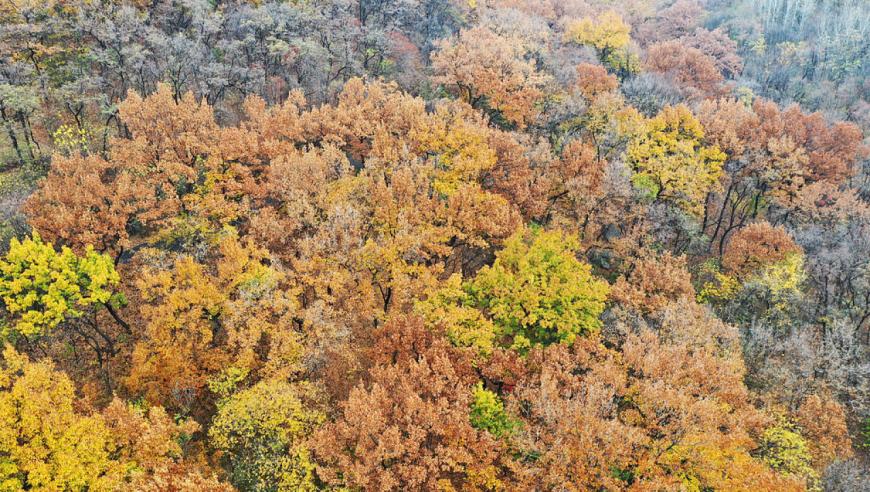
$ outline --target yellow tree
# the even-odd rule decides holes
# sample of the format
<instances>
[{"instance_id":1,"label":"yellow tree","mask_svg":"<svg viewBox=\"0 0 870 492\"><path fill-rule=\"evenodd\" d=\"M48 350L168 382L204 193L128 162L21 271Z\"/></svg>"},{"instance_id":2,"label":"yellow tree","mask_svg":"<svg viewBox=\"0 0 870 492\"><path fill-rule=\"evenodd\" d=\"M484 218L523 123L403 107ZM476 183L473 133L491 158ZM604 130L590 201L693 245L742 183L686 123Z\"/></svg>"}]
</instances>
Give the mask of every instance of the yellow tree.
<instances>
[{"instance_id":1,"label":"yellow tree","mask_svg":"<svg viewBox=\"0 0 870 492\"><path fill-rule=\"evenodd\" d=\"M182 443L200 428L191 420L175 420L159 407L145 408L116 399L101 412L88 411L89 405L76 397L73 382L48 361L32 362L7 345L0 359L0 480L0 490L84 490L105 491L128 490L198 490L227 492L231 489L218 481L186 459ZM173 482L189 484L192 488L161 488L159 484L167 484L167 473L173 474Z\"/></svg>"},{"instance_id":2,"label":"yellow tree","mask_svg":"<svg viewBox=\"0 0 870 492\"><path fill-rule=\"evenodd\" d=\"M464 183L474 182L480 177L481 173L493 167L496 163L497 155L488 143L490 131L482 117L467 105L460 103L453 104L439 104L434 115L422 121L409 135L416 144L417 151L424 155L431 155L436 169L433 186L436 191L445 195L451 195Z\"/></svg>"},{"instance_id":3,"label":"yellow tree","mask_svg":"<svg viewBox=\"0 0 870 492\"><path fill-rule=\"evenodd\" d=\"M573 238L559 231L547 232L521 229L505 241L505 247L497 253L494 264L484 267L460 289L458 276L451 277L442 288L430 290L428 300L417 304L417 308L432 325L442 327L451 341L458 346L471 346L484 355L492 350L494 340L523 351L534 345L562 342L570 343L578 336L597 332L600 327L599 315L603 310L609 288L606 282L593 276L589 265L578 260L576 256L579 246ZM474 312L480 310L491 322Z\"/></svg>"},{"instance_id":4,"label":"yellow tree","mask_svg":"<svg viewBox=\"0 0 870 492\"><path fill-rule=\"evenodd\" d=\"M143 302L140 309L145 325L144 336L137 343L132 354L132 367L127 382L130 389L143 394L151 401L186 410L206 396L203 392L209 379L230 368L257 371L262 375L289 375L296 371L301 349L293 319L298 307L293 290L286 290L280 285L283 275L266 264L266 253L249 242L242 242L229 230L219 244L212 265L200 263L187 256L176 258L169 268L145 268L138 285ZM268 340L267 346L260 346L264 340ZM159 255L151 260L159 261Z\"/></svg>"},{"instance_id":5,"label":"yellow tree","mask_svg":"<svg viewBox=\"0 0 870 492\"><path fill-rule=\"evenodd\" d=\"M629 163L633 166L635 173L632 179L635 185L653 198L671 200L689 212L700 213L706 196L717 184L722 172L722 165L726 156L718 147L705 145L703 128L686 105L666 106L659 114L647 121L644 130L630 142L626 154Z\"/></svg>"},{"instance_id":6,"label":"yellow tree","mask_svg":"<svg viewBox=\"0 0 870 492\"><path fill-rule=\"evenodd\" d=\"M49 362L32 363L7 345L0 364L0 460L0 487L4 490L115 490L121 483L127 470L126 465L112 458L115 447L110 431L98 415L86 415L77 411L73 383L65 374L57 372Z\"/></svg>"},{"instance_id":7,"label":"yellow tree","mask_svg":"<svg viewBox=\"0 0 870 492\"><path fill-rule=\"evenodd\" d=\"M325 414L308 406L314 397L313 387L303 384L292 384L276 379L268 379L260 382L252 387L235 393L220 401L217 413L208 432L212 446L224 453L232 482L241 490L316 491L314 470L315 466L305 442L311 432L325 420Z\"/></svg>"},{"instance_id":8,"label":"yellow tree","mask_svg":"<svg viewBox=\"0 0 870 492\"><path fill-rule=\"evenodd\" d=\"M591 47L595 49L601 62L623 74L639 71L639 61L635 54L629 52L631 26L625 22L619 14L611 10L602 13L595 18L585 17L568 22L565 31L565 38L570 41Z\"/></svg>"},{"instance_id":9,"label":"yellow tree","mask_svg":"<svg viewBox=\"0 0 870 492\"><path fill-rule=\"evenodd\" d=\"M622 18L619 14L612 10L603 12L595 18L587 17L572 21L566 28L566 34L568 38L578 43L592 46L602 54L606 54L625 47L630 43L630 35L631 27Z\"/></svg>"}]
</instances>

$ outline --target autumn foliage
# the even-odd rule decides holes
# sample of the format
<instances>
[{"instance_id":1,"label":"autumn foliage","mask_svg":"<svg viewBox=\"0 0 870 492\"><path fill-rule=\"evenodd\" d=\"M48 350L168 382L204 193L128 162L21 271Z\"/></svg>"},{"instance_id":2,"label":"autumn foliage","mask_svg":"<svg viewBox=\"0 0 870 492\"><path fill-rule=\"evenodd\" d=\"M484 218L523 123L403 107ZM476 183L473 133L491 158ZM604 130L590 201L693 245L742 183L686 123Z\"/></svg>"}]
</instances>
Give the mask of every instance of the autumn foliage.
<instances>
[{"instance_id":1,"label":"autumn foliage","mask_svg":"<svg viewBox=\"0 0 870 492\"><path fill-rule=\"evenodd\" d=\"M0 343L0 490L141 491L463 491L560 490L813 491L860 482L866 469L870 308L870 187L861 104L832 108L830 99L798 92L767 53L775 51L784 67L804 62L802 78L818 80L807 60L820 52L777 31L778 1L752 23L731 23L722 2L484 1L33 2L17 0L0 8ZM867 93L856 81L861 58L854 54L817 65L840 92Z\"/></svg>"}]
</instances>

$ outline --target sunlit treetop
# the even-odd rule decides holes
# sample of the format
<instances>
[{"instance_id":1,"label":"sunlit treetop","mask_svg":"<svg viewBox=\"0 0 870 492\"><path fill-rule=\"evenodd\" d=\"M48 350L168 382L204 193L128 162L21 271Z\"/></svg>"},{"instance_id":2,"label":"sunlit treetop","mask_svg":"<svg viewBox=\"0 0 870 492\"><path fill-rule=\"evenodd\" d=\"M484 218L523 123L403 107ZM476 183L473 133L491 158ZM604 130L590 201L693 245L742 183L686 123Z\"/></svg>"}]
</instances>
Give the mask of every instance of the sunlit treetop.
<instances>
[{"instance_id":1,"label":"sunlit treetop","mask_svg":"<svg viewBox=\"0 0 870 492\"><path fill-rule=\"evenodd\" d=\"M28 336L44 335L68 318L81 316L85 308L110 302L113 295L113 287L121 281L111 258L88 247L81 256L66 247L56 250L52 244L43 242L39 235L34 233L32 237L22 240L12 239L8 253L0 261L0 300L4 309L11 316L12 324L3 328L3 337L19 335Z\"/></svg>"},{"instance_id":2,"label":"sunlit treetop","mask_svg":"<svg viewBox=\"0 0 870 492\"><path fill-rule=\"evenodd\" d=\"M511 339L515 347L522 348L531 344L570 343L578 336L597 332L601 325L598 315L603 311L609 288L608 284L592 275L591 266L576 259L579 245L575 239L559 231L545 232L537 230L524 230L516 233L506 241L504 249L498 252L493 265L484 267L468 285L468 291L481 309L490 316L502 335Z\"/></svg>"},{"instance_id":3,"label":"sunlit treetop","mask_svg":"<svg viewBox=\"0 0 870 492\"><path fill-rule=\"evenodd\" d=\"M113 448L112 436L99 416L84 415L77 411L73 382L47 362L33 363L7 345L0 360L0 452L3 457L0 468L0 488L7 490L109 490L119 486L125 472L125 465L113 459L111 455Z\"/></svg>"},{"instance_id":4,"label":"sunlit treetop","mask_svg":"<svg viewBox=\"0 0 870 492\"><path fill-rule=\"evenodd\" d=\"M7 345L0 357L0 424L0 490L81 490L104 491L129 490L151 491L164 490L201 490L213 492L228 492L229 487L203 474L184 458L183 442L200 428L192 419L173 418L161 408L129 404L116 398L103 411L93 411L87 402L77 397L73 381L49 361L34 362ZM173 488L171 484L185 484L187 488ZM168 488L155 488L158 483Z\"/></svg>"},{"instance_id":5,"label":"sunlit treetop","mask_svg":"<svg viewBox=\"0 0 870 492\"><path fill-rule=\"evenodd\" d=\"M601 53L607 53L624 48L630 43L630 36L631 26L626 23L619 14L613 11L607 11L594 18L586 17L570 22L566 29L566 37L574 42L591 46Z\"/></svg>"},{"instance_id":6,"label":"sunlit treetop","mask_svg":"<svg viewBox=\"0 0 870 492\"><path fill-rule=\"evenodd\" d=\"M689 212L699 213L708 192L716 186L722 173L722 166L726 156L716 145L709 146L704 143L704 129L686 105L666 106L659 114L648 120L639 135L630 142L626 154L628 162L635 168L634 184L653 198L672 200Z\"/></svg>"}]
</instances>

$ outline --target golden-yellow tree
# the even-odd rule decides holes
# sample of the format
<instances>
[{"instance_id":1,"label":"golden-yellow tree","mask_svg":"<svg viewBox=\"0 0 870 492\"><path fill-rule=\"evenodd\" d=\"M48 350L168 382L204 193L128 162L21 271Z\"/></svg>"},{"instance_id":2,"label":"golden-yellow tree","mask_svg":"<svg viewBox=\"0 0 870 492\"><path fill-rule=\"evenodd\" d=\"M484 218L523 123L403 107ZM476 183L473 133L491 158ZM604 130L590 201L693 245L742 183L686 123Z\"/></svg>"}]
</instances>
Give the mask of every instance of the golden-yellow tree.
<instances>
[{"instance_id":1,"label":"golden-yellow tree","mask_svg":"<svg viewBox=\"0 0 870 492\"><path fill-rule=\"evenodd\" d=\"M715 188L722 173L722 165L726 156L714 145L707 145L704 141L704 129L686 105L666 106L659 114L648 120L639 135L631 141L626 152L627 159L636 172L632 179L635 185L654 199L671 200L688 211L699 214L703 209L704 201L708 193Z\"/></svg>"}]
</instances>

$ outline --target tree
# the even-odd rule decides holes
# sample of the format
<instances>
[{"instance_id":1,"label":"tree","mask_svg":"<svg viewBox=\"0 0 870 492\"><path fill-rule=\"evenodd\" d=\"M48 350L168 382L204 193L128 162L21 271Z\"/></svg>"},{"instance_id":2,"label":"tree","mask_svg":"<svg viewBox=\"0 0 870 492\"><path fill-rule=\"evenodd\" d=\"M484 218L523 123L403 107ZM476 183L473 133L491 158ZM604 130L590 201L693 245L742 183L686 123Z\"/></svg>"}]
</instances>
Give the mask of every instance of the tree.
<instances>
[{"instance_id":1,"label":"tree","mask_svg":"<svg viewBox=\"0 0 870 492\"><path fill-rule=\"evenodd\" d=\"M599 315L603 310L609 288L607 283L594 277L590 266L577 260L575 256L579 246L574 239L558 231L546 232L532 229L519 231L506 241L504 249L498 252L493 265L484 267L466 286L477 307L483 310L494 322L500 335L516 348L525 349L532 344L571 343L577 335L595 333L600 327Z\"/></svg>"},{"instance_id":2,"label":"tree","mask_svg":"<svg viewBox=\"0 0 870 492\"><path fill-rule=\"evenodd\" d=\"M479 382L475 387L473 393L473 399L470 416L472 426L478 429L485 430L497 438L508 437L512 434L518 425L518 422L514 420L506 413L503 403L496 393L483 388L483 382Z\"/></svg>"},{"instance_id":3,"label":"tree","mask_svg":"<svg viewBox=\"0 0 870 492\"><path fill-rule=\"evenodd\" d=\"M651 71L668 75L686 92L689 97L701 97L718 94L723 78L717 67L714 59L695 48L687 47L680 41L668 41L650 46L647 51L645 64L647 69Z\"/></svg>"},{"instance_id":4,"label":"tree","mask_svg":"<svg viewBox=\"0 0 870 492\"><path fill-rule=\"evenodd\" d=\"M800 429L801 435L805 436L812 459L812 466L817 472L821 473L832 463L838 460L847 460L853 455L852 443L846 421L846 414L842 405L832 398L825 395L811 394L802 402L795 415L795 422Z\"/></svg>"},{"instance_id":5,"label":"tree","mask_svg":"<svg viewBox=\"0 0 870 492\"><path fill-rule=\"evenodd\" d=\"M473 372L468 361L441 339L425 334L426 330L419 319L397 319L386 327L383 337L398 342L392 350L393 343L385 342L379 364L371 369L367 382L359 384L341 405L339 416L316 432L313 443L314 454L320 464L317 475L332 485L384 490L415 488L451 490L456 487L482 485L480 481L489 481L495 486L503 486L497 475L498 444L488 432L476 429L471 422ZM407 344L411 339L420 343Z\"/></svg>"},{"instance_id":6,"label":"tree","mask_svg":"<svg viewBox=\"0 0 870 492\"><path fill-rule=\"evenodd\" d=\"M602 66L592 64L584 63L577 66L577 78L576 85L578 89L585 98L592 100L596 96L602 93L614 90L619 86L618 80L613 76L607 73L606 69Z\"/></svg>"},{"instance_id":7,"label":"tree","mask_svg":"<svg viewBox=\"0 0 870 492\"><path fill-rule=\"evenodd\" d=\"M69 157L56 156L47 177L41 181L38 191L30 196L24 207L31 225L48 239L80 250L91 244L100 250L117 253L119 249L131 247L130 234L137 228L150 226L158 217L152 213L157 206L157 190L149 186L141 177L135 165L121 166L97 156L76 156ZM81 186L70 188L70 183L76 183Z\"/></svg>"},{"instance_id":8,"label":"tree","mask_svg":"<svg viewBox=\"0 0 870 492\"><path fill-rule=\"evenodd\" d=\"M0 335L37 363L13 354L0 364L0 488L45 490L464 490L802 490L819 487L861 488L863 440L853 450L849 431L863 433L869 411L870 182L862 131L870 122L863 1L515 0L126 1L8 0L0 5Z\"/></svg>"},{"instance_id":9,"label":"tree","mask_svg":"<svg viewBox=\"0 0 870 492\"><path fill-rule=\"evenodd\" d=\"M523 426L516 437L520 460L531 463L518 469L520 487L572 488L625 487L620 470L631 476L632 450L642 442L642 434L616 417L616 408L608 403L625 387L626 382L615 353L608 351L594 339L577 338L572 345L555 344L542 349L533 349L528 356L527 368L539 367L525 376L521 371L515 387L505 399L508 411L520 416Z\"/></svg>"},{"instance_id":10,"label":"tree","mask_svg":"<svg viewBox=\"0 0 870 492\"><path fill-rule=\"evenodd\" d=\"M139 491L182 490L201 490L211 492L227 492L232 490L229 485L220 481L197 463L198 456L191 456L189 442L201 428L193 419L172 418L162 407L146 408L142 405L129 403L116 398L99 414L114 441L113 453L122 462L127 464L129 488Z\"/></svg>"},{"instance_id":11,"label":"tree","mask_svg":"<svg viewBox=\"0 0 870 492\"><path fill-rule=\"evenodd\" d=\"M802 251L782 226L775 227L766 222L757 222L741 229L732 236L725 251L722 261L724 267L739 277L743 277L758 273L765 267L781 262L791 255L800 254Z\"/></svg>"},{"instance_id":12,"label":"tree","mask_svg":"<svg viewBox=\"0 0 870 492\"><path fill-rule=\"evenodd\" d=\"M577 337L572 345L556 344L531 350L516 385L506 397L507 412L520 416L523 426L514 440L519 459L534 464L517 469L519 488L541 486L552 488L696 488L804 490L802 480L780 475L749 453L764 420L750 404L748 392L742 382L742 363L735 354L738 341L736 331L718 321L698 305L677 304L663 318L659 335L644 327L639 333L628 333L618 350L605 347L598 339Z\"/></svg>"},{"instance_id":13,"label":"tree","mask_svg":"<svg viewBox=\"0 0 870 492\"><path fill-rule=\"evenodd\" d=\"M204 161L204 157L213 153L219 155L219 133L212 110L208 105L198 103L191 92L176 100L168 85L160 84L156 93L145 98L132 91L118 109L120 117L130 134L130 138L118 138L112 142L112 151L107 159L97 156L59 157L36 193L30 198L25 208L33 226L50 238L80 250L90 243L102 251L110 251L116 254L135 245L134 238L166 225L169 219L185 209L184 197L193 191L203 170L215 171L221 167L215 160ZM225 144L232 144L232 140L225 139ZM76 185L70 193L71 182Z\"/></svg>"},{"instance_id":14,"label":"tree","mask_svg":"<svg viewBox=\"0 0 870 492\"><path fill-rule=\"evenodd\" d=\"M208 431L211 445L224 454L232 483L241 490L273 490L277 491L316 490L314 471L315 467L305 441L310 433L323 422L325 415L309 406L312 389L303 384L295 385L280 380L272 379L263 381L228 396L218 404L218 410Z\"/></svg>"},{"instance_id":15,"label":"tree","mask_svg":"<svg viewBox=\"0 0 870 492\"><path fill-rule=\"evenodd\" d=\"M162 492L168 490L195 490L205 492L230 492L234 490L231 485L221 481L212 475L193 467L182 464L172 464L157 470L145 479L135 484L136 490L140 492Z\"/></svg>"},{"instance_id":16,"label":"tree","mask_svg":"<svg viewBox=\"0 0 870 492\"><path fill-rule=\"evenodd\" d=\"M760 455L772 468L785 474L803 477L813 481L818 480L818 476L810 466L811 458L807 442L803 436L795 429L793 424L781 416L777 423L765 430L760 439Z\"/></svg>"},{"instance_id":17,"label":"tree","mask_svg":"<svg viewBox=\"0 0 870 492\"><path fill-rule=\"evenodd\" d=\"M641 466L636 473L641 479L670 481L675 478L685 487L695 486L716 488L767 487L795 490L800 488L800 483L775 474L748 454L763 421L749 402L748 393L742 381L743 363L735 353L737 338L734 328L723 324L700 308L688 311L677 309L667 317L658 336L648 332L628 336L623 349L624 359L630 375L630 385L635 396L626 412L634 415L652 440L645 448L657 458L651 468ZM681 470L673 475L671 466Z\"/></svg>"},{"instance_id":18,"label":"tree","mask_svg":"<svg viewBox=\"0 0 870 492\"><path fill-rule=\"evenodd\" d=\"M691 47L696 48L713 60L719 72L725 77L731 79L735 78L740 75L743 69L743 61L738 52L737 43L729 37L728 33L720 27L711 31L706 29L700 28L696 29L692 34L681 38L688 43Z\"/></svg>"},{"instance_id":19,"label":"tree","mask_svg":"<svg viewBox=\"0 0 870 492\"><path fill-rule=\"evenodd\" d=\"M212 265L204 265L187 256L176 258L167 269L148 267L139 278L138 287L143 300L140 310L146 329L132 352L132 366L126 382L130 389L145 396L149 402L162 403L171 408L187 411L200 410L209 397L205 391L208 379L231 367L251 371L259 371L262 376L288 376L297 372L301 350L299 333L293 319L298 307L293 291L282 288L282 273L268 266L266 253L248 241L241 242L232 230L227 232L219 244Z\"/></svg>"},{"instance_id":20,"label":"tree","mask_svg":"<svg viewBox=\"0 0 870 492\"><path fill-rule=\"evenodd\" d=\"M630 48L630 36L631 26L625 22L619 14L611 10L599 14L596 18L586 17L568 21L565 28L565 39L578 44L589 46L595 49L600 61L617 73L621 79L640 70L637 56Z\"/></svg>"},{"instance_id":21,"label":"tree","mask_svg":"<svg viewBox=\"0 0 870 492\"><path fill-rule=\"evenodd\" d=\"M854 165L859 157L866 154L867 150L861 143L862 137L861 131L854 123L838 122L829 124L821 113L804 114L797 105L791 105L781 114L785 133L806 150L808 158L808 181L827 181L839 184L855 173Z\"/></svg>"},{"instance_id":22,"label":"tree","mask_svg":"<svg viewBox=\"0 0 870 492\"><path fill-rule=\"evenodd\" d=\"M265 185L267 193L253 223L256 237L291 264L312 288L307 293L319 296L341 315L355 320L355 326L364 331L385 320L389 313L413 305L413 293L423 291L442 269L476 269L485 256L484 249L499 243L515 229L520 217L509 201L482 186L486 171L497 161L489 142L492 133L481 116L462 102L440 102L433 113L426 113L423 100L398 92L393 85L349 81L337 104L319 107L298 116L291 104L274 124L264 120L263 134L271 135L278 128L302 128L304 134L290 136L293 156L298 145L320 146L329 141L322 152L310 152L299 159L281 157L269 171ZM345 152L362 169L354 170L341 152ZM288 237L283 231L297 231L298 235Z\"/></svg>"},{"instance_id":23,"label":"tree","mask_svg":"<svg viewBox=\"0 0 870 492\"><path fill-rule=\"evenodd\" d=\"M10 490L114 490L130 488L136 490L168 490L159 488L171 482L195 486L197 490L228 492L228 487L212 477L207 477L188 460L180 443L191 436L200 427L191 420L173 421L161 407L145 409L128 404L116 399L102 412L90 411L88 403L76 397L73 382L66 374L57 371L49 361L33 362L7 345L0 363L0 420L3 424L0 434L0 452L4 456L0 470L0 485ZM173 478L169 479L165 476L170 470Z\"/></svg>"},{"instance_id":24,"label":"tree","mask_svg":"<svg viewBox=\"0 0 870 492\"><path fill-rule=\"evenodd\" d=\"M636 172L632 179L636 186L647 192L652 198L673 200L680 206L690 212L699 213L708 192L714 189L721 175L725 156L716 145L710 146L703 144L704 129L685 104L673 107L667 106L655 117L647 121L642 133L630 143L625 154Z\"/></svg>"},{"instance_id":25,"label":"tree","mask_svg":"<svg viewBox=\"0 0 870 492\"><path fill-rule=\"evenodd\" d=\"M616 11L606 11L595 18L586 17L569 23L566 29L566 37L574 42L592 46L598 51L600 60L605 60L616 51L625 48L629 45L631 28Z\"/></svg>"},{"instance_id":26,"label":"tree","mask_svg":"<svg viewBox=\"0 0 870 492\"><path fill-rule=\"evenodd\" d=\"M426 293L426 299L415 304L415 310L421 315L428 325L443 332L447 339L454 345L460 347L471 347L477 353L483 356L489 356L496 346L497 331L495 325L478 309L474 307L474 298L463 288L461 274L453 274L444 283Z\"/></svg>"},{"instance_id":27,"label":"tree","mask_svg":"<svg viewBox=\"0 0 870 492\"><path fill-rule=\"evenodd\" d=\"M436 109L434 117L424 120L420 126L414 129L411 137L417 142L418 152L434 155L434 167L437 169L433 186L435 190L446 195L452 195L462 183L474 182L478 180L482 172L492 168L496 163L496 154L488 144L489 131L480 117L467 106L462 104L441 104Z\"/></svg>"},{"instance_id":28,"label":"tree","mask_svg":"<svg viewBox=\"0 0 870 492\"><path fill-rule=\"evenodd\" d=\"M0 434L0 453L4 456L0 476L0 484L10 490L41 489L69 490L74 489L111 490L120 486L127 471L127 465L113 458L114 444L110 431L99 416L83 414L75 409L76 402L73 383L66 375L55 371L49 362L33 363L7 345L4 351L0 375Z\"/></svg>"},{"instance_id":29,"label":"tree","mask_svg":"<svg viewBox=\"0 0 870 492\"><path fill-rule=\"evenodd\" d=\"M702 23L702 18L706 12L700 3L696 0L677 0L667 7L656 11L653 18L639 25L637 29L637 37L644 45L658 42L679 39L691 33L696 27Z\"/></svg>"},{"instance_id":30,"label":"tree","mask_svg":"<svg viewBox=\"0 0 870 492\"><path fill-rule=\"evenodd\" d=\"M87 247L81 257L65 246L59 252L49 243L44 243L38 234L34 233L32 237L21 241L13 238L6 256L0 262L0 297L4 310L15 320L11 326L4 326L2 332L4 338L35 337L46 335L66 319L81 316L84 309L109 305L113 301L114 287L121 281L112 261L108 256L95 252L92 247Z\"/></svg>"},{"instance_id":31,"label":"tree","mask_svg":"<svg viewBox=\"0 0 870 492\"><path fill-rule=\"evenodd\" d=\"M627 274L619 277L612 287L611 298L621 306L634 308L646 314L654 313L666 307L671 303L683 298L695 298L695 291L691 281L691 276L686 267L686 257L675 257L669 251L660 255L648 254L633 261Z\"/></svg>"},{"instance_id":32,"label":"tree","mask_svg":"<svg viewBox=\"0 0 870 492\"><path fill-rule=\"evenodd\" d=\"M533 62L526 59L527 49L519 39L500 36L486 27L479 26L462 32L455 41L444 41L439 44L439 50L433 55L432 62L436 75L435 82L446 86L457 93L466 102L476 108L487 107L499 113L506 122L521 128L532 122L538 112L537 105L545 96L544 88L549 81L548 76L537 71Z\"/></svg>"},{"instance_id":33,"label":"tree","mask_svg":"<svg viewBox=\"0 0 870 492\"><path fill-rule=\"evenodd\" d=\"M773 102L758 98L753 103L752 109L759 119L759 131L762 138L755 138L756 142L769 146L770 141L787 137L794 145L802 149L806 155L806 164L801 170L806 182L825 181L839 184L854 172L853 165L855 161L864 151L860 143L860 131L852 124L841 122L829 125L820 113L805 114L796 104L782 110Z\"/></svg>"},{"instance_id":34,"label":"tree","mask_svg":"<svg viewBox=\"0 0 870 492\"><path fill-rule=\"evenodd\" d=\"M550 182L547 213L551 215L548 219L565 227L573 225L583 225L583 237L591 238L600 236L594 229L601 225L596 218L601 216L594 211L601 207L617 203L618 197L608 196L607 169L609 164L592 144L581 138L576 138L566 143L563 147L559 159L554 162L547 175Z\"/></svg>"},{"instance_id":35,"label":"tree","mask_svg":"<svg viewBox=\"0 0 870 492\"><path fill-rule=\"evenodd\" d=\"M706 130L706 138L721 147L728 155L725 167L728 171L723 180L724 194L711 196L707 206L705 226L713 244L718 241L720 255L724 250L729 235L767 212L770 207L792 210L798 207L803 208L811 196L817 196L820 189L837 187L850 174L853 160L862 150L845 126L840 130L839 143L832 147L830 140L834 129L828 127L821 115L807 115L794 107L783 112L772 102L757 98L751 103L735 100L706 101L699 106L698 115ZM829 148L822 151L819 145Z\"/></svg>"},{"instance_id":36,"label":"tree","mask_svg":"<svg viewBox=\"0 0 870 492\"><path fill-rule=\"evenodd\" d=\"M497 131L492 131L489 136L488 143L496 155L496 164L484 173L482 180L484 188L503 197L515 206L525 219L539 218L547 211L549 195L555 183L552 175L552 171L555 163L552 148L545 140L530 138L520 134Z\"/></svg>"}]
</instances>

